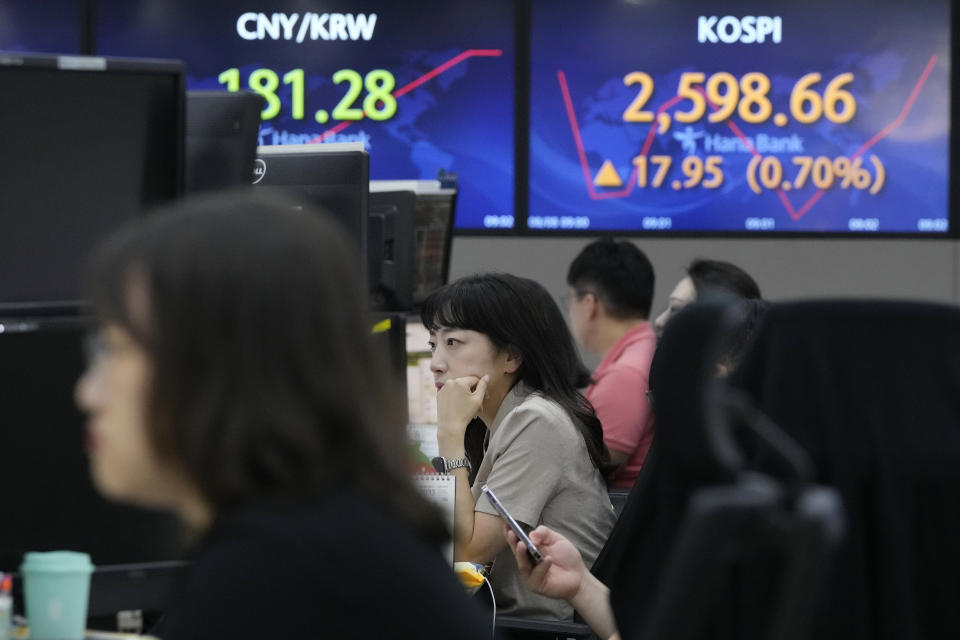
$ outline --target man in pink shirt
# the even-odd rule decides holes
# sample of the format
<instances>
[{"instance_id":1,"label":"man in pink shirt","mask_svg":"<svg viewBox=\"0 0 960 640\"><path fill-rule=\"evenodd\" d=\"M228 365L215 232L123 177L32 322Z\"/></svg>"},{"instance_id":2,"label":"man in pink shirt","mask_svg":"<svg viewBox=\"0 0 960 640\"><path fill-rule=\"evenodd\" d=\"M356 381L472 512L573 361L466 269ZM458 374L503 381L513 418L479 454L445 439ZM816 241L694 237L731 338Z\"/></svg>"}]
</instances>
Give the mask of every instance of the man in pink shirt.
<instances>
[{"instance_id":1,"label":"man in pink shirt","mask_svg":"<svg viewBox=\"0 0 960 640\"><path fill-rule=\"evenodd\" d=\"M632 486L650 447L654 433L652 409L646 395L650 366L656 346L656 336L649 319L654 287L654 271L648 258L633 243L604 238L587 245L572 262L567 275L567 282L570 288L567 303L572 332L586 350L602 356L603 360L592 376L593 382L585 392L602 424L605 442L618 469L610 480L610 486L628 488Z\"/></svg>"}]
</instances>

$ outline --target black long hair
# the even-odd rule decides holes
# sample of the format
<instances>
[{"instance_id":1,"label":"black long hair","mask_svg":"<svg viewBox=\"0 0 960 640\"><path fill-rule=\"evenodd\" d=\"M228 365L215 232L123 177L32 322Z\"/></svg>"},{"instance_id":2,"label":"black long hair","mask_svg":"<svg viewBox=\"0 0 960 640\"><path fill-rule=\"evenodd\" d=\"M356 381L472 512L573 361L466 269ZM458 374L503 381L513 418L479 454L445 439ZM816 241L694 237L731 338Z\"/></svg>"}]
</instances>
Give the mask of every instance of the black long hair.
<instances>
[{"instance_id":1,"label":"black long hair","mask_svg":"<svg viewBox=\"0 0 960 640\"><path fill-rule=\"evenodd\" d=\"M606 476L613 469L602 436L602 427L592 407L579 390L590 382L589 372L581 361L572 336L555 301L543 287L532 280L507 274L489 273L464 277L435 291L424 301L421 312L422 323L431 331L437 332L441 327L471 330L486 335L497 349L515 348L523 358L518 373L518 381L556 402L565 410L581 433L593 464ZM476 419L468 428L465 437L465 450L475 471L483 459L483 438L486 428Z\"/></svg>"},{"instance_id":2,"label":"black long hair","mask_svg":"<svg viewBox=\"0 0 960 640\"><path fill-rule=\"evenodd\" d=\"M89 296L101 321L124 327L146 349L154 366L148 394L148 434L156 453L184 470L217 515L262 500L311 500L342 489L355 490L393 513L432 543L446 537L440 518L413 487L403 453L408 450L400 401L391 387L383 358L373 343L358 259L346 234L331 217L292 200L245 191L207 197L165 208L114 235L94 257L88 275ZM132 283L143 284L148 302L147 319L137 316L128 304Z\"/></svg>"}]
</instances>

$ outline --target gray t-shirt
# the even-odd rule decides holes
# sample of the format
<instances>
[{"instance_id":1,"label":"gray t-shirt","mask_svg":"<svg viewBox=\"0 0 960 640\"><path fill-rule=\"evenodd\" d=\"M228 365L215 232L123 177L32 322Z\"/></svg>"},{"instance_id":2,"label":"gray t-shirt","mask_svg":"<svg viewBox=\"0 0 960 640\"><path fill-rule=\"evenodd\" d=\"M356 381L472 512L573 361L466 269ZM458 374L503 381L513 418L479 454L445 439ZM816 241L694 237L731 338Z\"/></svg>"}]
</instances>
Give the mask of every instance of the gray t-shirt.
<instances>
[{"instance_id":1,"label":"gray t-shirt","mask_svg":"<svg viewBox=\"0 0 960 640\"><path fill-rule=\"evenodd\" d=\"M487 446L472 489L477 511L500 517L487 498L480 498L482 485L487 484L514 518L531 529L543 524L567 537L580 552L587 567L592 565L612 529L615 518L603 478L591 461L583 438L571 419L561 406L518 383L506 396L489 430ZM496 598L498 611L505 614L546 619L571 619L573 608L565 602L544 597L530 592L523 582L509 547L495 559L490 578Z\"/></svg>"}]
</instances>

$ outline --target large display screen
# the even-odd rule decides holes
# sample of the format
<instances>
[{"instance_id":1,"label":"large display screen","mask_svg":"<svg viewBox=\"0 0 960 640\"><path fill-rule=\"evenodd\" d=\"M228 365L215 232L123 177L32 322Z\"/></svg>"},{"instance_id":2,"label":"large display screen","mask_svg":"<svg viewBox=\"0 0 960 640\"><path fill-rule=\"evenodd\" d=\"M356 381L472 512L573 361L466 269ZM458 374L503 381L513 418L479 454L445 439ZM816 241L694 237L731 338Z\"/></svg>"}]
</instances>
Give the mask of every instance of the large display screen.
<instances>
[{"instance_id":1,"label":"large display screen","mask_svg":"<svg viewBox=\"0 0 960 640\"><path fill-rule=\"evenodd\" d=\"M514 227L514 6L512 0L490 0L480 3L429 0L412 3L371 0L360 2L327 2L320 0L265 1L242 5L229 0L101 0L98 4L97 47L103 55L178 57L187 63L189 89L255 90L267 99L260 131L260 145L362 141L370 154L371 179L436 179L440 170L457 174L459 191L456 225L459 229L510 228Z\"/></svg>"},{"instance_id":2,"label":"large display screen","mask_svg":"<svg viewBox=\"0 0 960 640\"><path fill-rule=\"evenodd\" d=\"M532 7L529 229L538 230L617 230L691 232L945 233L949 231L950 71L950 3L943 0L873 0L727 3L660 0L534 0Z\"/></svg>"},{"instance_id":3,"label":"large display screen","mask_svg":"<svg viewBox=\"0 0 960 640\"><path fill-rule=\"evenodd\" d=\"M33 0L0 0L0 51L73 54L80 53L80 39L81 29L80 0L44 0L40 2Z\"/></svg>"}]
</instances>

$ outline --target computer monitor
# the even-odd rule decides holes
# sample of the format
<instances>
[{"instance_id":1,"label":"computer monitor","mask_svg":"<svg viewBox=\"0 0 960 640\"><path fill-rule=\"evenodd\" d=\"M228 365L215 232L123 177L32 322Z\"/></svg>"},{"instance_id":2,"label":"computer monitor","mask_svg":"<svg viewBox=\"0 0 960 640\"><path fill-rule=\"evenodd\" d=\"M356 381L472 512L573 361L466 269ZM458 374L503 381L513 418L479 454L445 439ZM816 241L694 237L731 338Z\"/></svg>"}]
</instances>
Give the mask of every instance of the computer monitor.
<instances>
[{"instance_id":1,"label":"computer monitor","mask_svg":"<svg viewBox=\"0 0 960 640\"><path fill-rule=\"evenodd\" d=\"M392 191L388 192L371 192L368 225L368 272L371 283L371 304L373 309L385 311L406 311L413 308L414 231L413 225L416 195L413 191Z\"/></svg>"},{"instance_id":2,"label":"computer monitor","mask_svg":"<svg viewBox=\"0 0 960 640\"><path fill-rule=\"evenodd\" d=\"M870 236L882 235L958 236L950 215L957 192L955 127L957 3L938 0L907 2L900 0L741 0L734 2L655 0L531 0L529 7L528 119L522 136L527 146L528 230L539 235L634 233L667 235ZM642 41L643 55L625 56L624 52Z\"/></svg>"},{"instance_id":3,"label":"computer monitor","mask_svg":"<svg viewBox=\"0 0 960 640\"><path fill-rule=\"evenodd\" d=\"M361 267L365 272L367 260L367 220L369 208L369 156L361 143L327 143L319 144L279 145L258 147L252 182L260 190L291 193L327 211L344 226L354 241Z\"/></svg>"},{"instance_id":4,"label":"computer monitor","mask_svg":"<svg viewBox=\"0 0 960 640\"><path fill-rule=\"evenodd\" d=\"M13 313L22 308L80 303L82 266L91 247L121 223L140 215L143 210L180 196L183 183L184 69L180 62L69 56L35 56L0 53L0 85L8 98L0 101L0 136L4 147L0 163L0 312Z\"/></svg>"},{"instance_id":5,"label":"computer monitor","mask_svg":"<svg viewBox=\"0 0 960 640\"><path fill-rule=\"evenodd\" d=\"M387 364L392 380L392 388L396 389L403 403L402 411L404 418L408 411L406 401L408 396L407 389L406 315L402 313L388 313L375 311L370 314L371 330L375 344Z\"/></svg>"},{"instance_id":6,"label":"computer monitor","mask_svg":"<svg viewBox=\"0 0 960 640\"><path fill-rule=\"evenodd\" d=\"M0 466L0 485L6 488L3 501L6 524L0 527L0 571L16 570L25 551L74 550L90 553L95 566L180 560L183 533L175 517L111 502L99 495L92 482L85 446L85 419L74 403L74 387L85 366L81 340L92 325L86 318L60 318L0 320L0 433L4 461Z\"/></svg>"},{"instance_id":7,"label":"computer monitor","mask_svg":"<svg viewBox=\"0 0 960 640\"><path fill-rule=\"evenodd\" d=\"M449 275L450 253L457 196L457 189L443 188L437 180L386 180L370 182L371 197L378 192L413 191L416 195L413 217L414 249L412 280L412 300L416 307L433 291L446 283Z\"/></svg>"},{"instance_id":8,"label":"computer monitor","mask_svg":"<svg viewBox=\"0 0 960 640\"><path fill-rule=\"evenodd\" d=\"M253 173L261 114L266 101L254 92L188 91L186 98L186 167L185 190L190 194L250 184L250 177Z\"/></svg>"}]
</instances>

